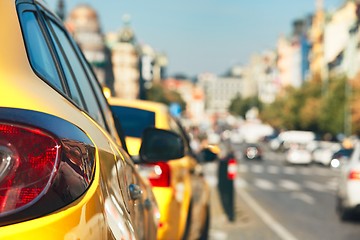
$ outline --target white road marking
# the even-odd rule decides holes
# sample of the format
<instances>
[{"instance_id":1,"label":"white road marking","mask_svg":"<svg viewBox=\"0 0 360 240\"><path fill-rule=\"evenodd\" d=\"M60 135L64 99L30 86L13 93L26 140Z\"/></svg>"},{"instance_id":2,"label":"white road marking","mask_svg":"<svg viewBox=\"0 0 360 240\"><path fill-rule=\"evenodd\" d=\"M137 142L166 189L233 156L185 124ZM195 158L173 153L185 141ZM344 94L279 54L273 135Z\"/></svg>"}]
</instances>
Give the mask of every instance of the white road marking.
<instances>
[{"instance_id":1,"label":"white road marking","mask_svg":"<svg viewBox=\"0 0 360 240\"><path fill-rule=\"evenodd\" d=\"M259 178L255 180L254 185L261 189L266 190L274 190L275 188L275 187L273 183L269 181L264 179L259 179Z\"/></svg>"},{"instance_id":2,"label":"white road marking","mask_svg":"<svg viewBox=\"0 0 360 240\"><path fill-rule=\"evenodd\" d=\"M210 239L211 240L226 240L228 236L227 233L219 230L210 229L209 235Z\"/></svg>"},{"instance_id":3,"label":"white road marking","mask_svg":"<svg viewBox=\"0 0 360 240\"><path fill-rule=\"evenodd\" d=\"M315 191L322 192L326 192L326 189L324 185L322 184L320 184L316 182L309 181L305 181L304 185L308 188Z\"/></svg>"},{"instance_id":4,"label":"white road marking","mask_svg":"<svg viewBox=\"0 0 360 240\"><path fill-rule=\"evenodd\" d=\"M279 172L279 167L275 166L269 166L267 170L268 173L274 174L278 174Z\"/></svg>"},{"instance_id":5,"label":"white road marking","mask_svg":"<svg viewBox=\"0 0 360 240\"><path fill-rule=\"evenodd\" d=\"M296 173L296 169L293 167L285 167L283 170L284 173L290 175L294 175Z\"/></svg>"},{"instance_id":6,"label":"white road marking","mask_svg":"<svg viewBox=\"0 0 360 240\"><path fill-rule=\"evenodd\" d=\"M238 167L238 172L243 173L247 172L248 170L248 166L243 164L240 164Z\"/></svg>"},{"instance_id":7,"label":"white road marking","mask_svg":"<svg viewBox=\"0 0 360 240\"><path fill-rule=\"evenodd\" d=\"M329 176L329 170L324 168L325 169L319 168L315 170L316 174L316 175L321 176L325 176L325 177Z\"/></svg>"},{"instance_id":8,"label":"white road marking","mask_svg":"<svg viewBox=\"0 0 360 240\"><path fill-rule=\"evenodd\" d=\"M338 188L338 182L337 178L332 178L327 184L326 186L329 190L334 191L336 191Z\"/></svg>"},{"instance_id":9,"label":"white road marking","mask_svg":"<svg viewBox=\"0 0 360 240\"><path fill-rule=\"evenodd\" d=\"M306 168L302 168L300 171L301 174L306 175L313 175L312 171L310 170L312 169Z\"/></svg>"},{"instance_id":10,"label":"white road marking","mask_svg":"<svg viewBox=\"0 0 360 240\"><path fill-rule=\"evenodd\" d=\"M291 195L292 198L301 200L305 202L306 203L313 205L315 204L315 199L311 196L307 194L300 192L293 192Z\"/></svg>"},{"instance_id":11,"label":"white road marking","mask_svg":"<svg viewBox=\"0 0 360 240\"><path fill-rule=\"evenodd\" d=\"M300 185L292 181L286 179L282 179L279 181L279 185L284 188L291 191L297 191L301 189Z\"/></svg>"},{"instance_id":12,"label":"white road marking","mask_svg":"<svg viewBox=\"0 0 360 240\"><path fill-rule=\"evenodd\" d=\"M240 178L236 178L234 183L235 185L236 190L238 188L245 188L249 185L248 184L244 179Z\"/></svg>"},{"instance_id":13,"label":"white road marking","mask_svg":"<svg viewBox=\"0 0 360 240\"><path fill-rule=\"evenodd\" d=\"M293 235L283 226L278 222L268 213L256 202L254 198L245 191L241 190L236 191L238 192L238 193L246 203L249 207L250 206L253 210L267 226L271 229L283 240L297 240L297 238Z\"/></svg>"},{"instance_id":14,"label":"white road marking","mask_svg":"<svg viewBox=\"0 0 360 240\"><path fill-rule=\"evenodd\" d=\"M260 165L254 165L253 167L252 165L251 171L255 173L262 173L264 171L264 167Z\"/></svg>"}]
</instances>

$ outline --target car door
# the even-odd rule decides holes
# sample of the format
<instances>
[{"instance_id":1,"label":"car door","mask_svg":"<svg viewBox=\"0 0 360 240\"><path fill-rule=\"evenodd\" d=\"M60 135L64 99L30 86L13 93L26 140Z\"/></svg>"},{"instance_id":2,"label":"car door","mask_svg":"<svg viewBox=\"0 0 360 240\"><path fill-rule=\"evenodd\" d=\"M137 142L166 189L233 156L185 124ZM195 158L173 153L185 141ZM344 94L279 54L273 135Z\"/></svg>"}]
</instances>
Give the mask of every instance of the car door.
<instances>
[{"instance_id":1,"label":"car door","mask_svg":"<svg viewBox=\"0 0 360 240\"><path fill-rule=\"evenodd\" d=\"M177 133L183 138L185 147L185 156L188 160L189 170L191 181L191 189L192 194L191 197L192 211L190 233L190 238L198 238L201 231L204 226L205 220L207 216L208 212L207 213L210 200L210 190L204 177L202 170L202 166L200 165L196 155L192 150L190 146L190 139L180 122L180 121L170 116L170 126L173 131Z\"/></svg>"},{"instance_id":2,"label":"car door","mask_svg":"<svg viewBox=\"0 0 360 240\"><path fill-rule=\"evenodd\" d=\"M111 196L111 186L106 184L117 178L117 174L112 174L115 164L114 155L110 147L117 140L108 133L112 130L104 117L104 111L101 107L95 90L96 86L91 84L75 49L61 25L57 20L50 20L51 16L35 1L17 1L17 10L21 28L14 30L22 41L16 51L17 60L23 63L18 65L14 64L16 69L8 69L15 73L12 78L2 79L2 93L7 91L19 93L8 98L1 98L2 115L1 119L6 119L6 126L13 122L18 122L17 129L30 129L37 138L22 135L19 139L19 149L34 152L45 151L44 157L32 154L31 162L35 164L42 164L42 159L58 159L52 174L40 172L38 176L33 177L36 183L46 175L54 179L45 186L51 186L48 191L44 190L44 195L34 200L39 201L37 209L28 212L29 216L21 220L26 220L36 217L43 217L51 220L44 229L44 235L53 233L55 238L82 236L81 239L105 239L113 222L108 221L109 214L117 215L116 220L122 220L124 224L118 222L115 227L121 232L113 235L123 237L122 230L133 232L135 228L122 207L117 208L114 212L107 211L108 207L107 201ZM60 154L51 153L41 147L44 143L40 141L44 134L56 138L56 145L52 149L60 149ZM26 179L31 175L29 165L24 165L24 171L21 175ZM41 165L35 170L44 171L52 170L47 166ZM52 226L52 222L62 222L58 230ZM135 239L129 235L125 234L126 239ZM116 203L121 205L125 204L123 200ZM66 41L59 41L62 36ZM9 70L3 68L2 73ZM23 147L27 142L28 148ZM29 228L29 232L36 230ZM54 232L59 233L56 237Z\"/></svg>"}]
</instances>

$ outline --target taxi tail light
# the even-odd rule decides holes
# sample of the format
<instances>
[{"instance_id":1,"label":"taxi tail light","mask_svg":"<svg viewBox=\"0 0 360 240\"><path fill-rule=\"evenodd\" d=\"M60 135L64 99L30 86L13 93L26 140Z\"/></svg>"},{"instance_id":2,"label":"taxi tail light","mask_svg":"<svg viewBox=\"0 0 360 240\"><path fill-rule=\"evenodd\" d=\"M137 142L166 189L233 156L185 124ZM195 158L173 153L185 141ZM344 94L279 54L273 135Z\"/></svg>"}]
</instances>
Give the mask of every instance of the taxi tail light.
<instances>
[{"instance_id":1,"label":"taxi tail light","mask_svg":"<svg viewBox=\"0 0 360 240\"><path fill-rule=\"evenodd\" d=\"M358 170L351 170L348 176L348 179L351 180L360 180L360 171Z\"/></svg>"},{"instance_id":2,"label":"taxi tail light","mask_svg":"<svg viewBox=\"0 0 360 240\"><path fill-rule=\"evenodd\" d=\"M146 171L145 175L149 180L152 186L159 187L166 187L170 186L170 176L171 172L169 164L165 162L158 162L156 163L150 164L146 164L146 166L142 167L143 171L142 170L143 174Z\"/></svg>"},{"instance_id":3,"label":"taxi tail light","mask_svg":"<svg viewBox=\"0 0 360 240\"><path fill-rule=\"evenodd\" d=\"M8 215L13 212L24 208L30 205L46 193L55 175L58 165L58 158L60 150L60 145L58 141L48 134L36 128L26 127L10 124L0 123L0 216Z\"/></svg>"},{"instance_id":4,"label":"taxi tail light","mask_svg":"<svg viewBox=\"0 0 360 240\"><path fill-rule=\"evenodd\" d=\"M237 164L235 159L234 158L230 158L228 162L227 173L227 178L230 180L234 180L236 178L237 168Z\"/></svg>"}]
</instances>

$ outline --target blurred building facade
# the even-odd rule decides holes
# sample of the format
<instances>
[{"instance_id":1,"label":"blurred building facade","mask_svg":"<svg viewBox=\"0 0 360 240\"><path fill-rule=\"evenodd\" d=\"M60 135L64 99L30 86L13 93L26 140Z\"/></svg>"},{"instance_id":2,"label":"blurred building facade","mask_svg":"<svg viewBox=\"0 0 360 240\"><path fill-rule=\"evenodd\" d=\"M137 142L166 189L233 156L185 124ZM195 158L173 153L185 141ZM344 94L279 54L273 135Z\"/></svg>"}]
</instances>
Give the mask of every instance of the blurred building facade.
<instances>
[{"instance_id":1,"label":"blurred building facade","mask_svg":"<svg viewBox=\"0 0 360 240\"><path fill-rule=\"evenodd\" d=\"M310 62L310 67L311 79L317 81L321 81L325 78L327 78L324 71L325 62L324 57L324 39L325 17L325 12L323 6L323 0L316 0L316 8L311 27L309 33L310 40L312 45L311 52L309 56Z\"/></svg>"},{"instance_id":2,"label":"blurred building facade","mask_svg":"<svg viewBox=\"0 0 360 240\"><path fill-rule=\"evenodd\" d=\"M118 97L126 99L134 99L138 98L139 94L139 51L137 46L136 37L134 32L130 25L130 20L128 16L124 16L123 20L124 22L124 26L119 32L115 33L107 33L106 38L107 45L111 51L111 59L113 67L114 79L114 84L112 89L112 95Z\"/></svg>"},{"instance_id":3,"label":"blurred building facade","mask_svg":"<svg viewBox=\"0 0 360 240\"><path fill-rule=\"evenodd\" d=\"M196 84L189 80L181 80L173 78L168 78L162 82L164 87L171 90L178 92L186 104L186 108L183 112L182 115L183 118L191 120L193 124L197 125L201 123L206 117L205 110L205 94L202 88Z\"/></svg>"},{"instance_id":4,"label":"blurred building facade","mask_svg":"<svg viewBox=\"0 0 360 240\"><path fill-rule=\"evenodd\" d=\"M305 17L302 19L298 19L293 22L292 28L292 32L289 37L283 36L279 37L277 44L277 65L279 80L283 88L290 86L297 88L302 86L303 84L309 77L310 68L309 55L311 48L311 44L309 40L308 33L309 29L311 26L310 22L310 17Z\"/></svg>"},{"instance_id":5,"label":"blurred building facade","mask_svg":"<svg viewBox=\"0 0 360 240\"><path fill-rule=\"evenodd\" d=\"M76 7L71 11L66 19L65 24L66 26L73 36L75 40L79 45L86 58L92 66L93 70L96 75L99 82L103 87L112 86L113 82L112 64L111 62L109 49L105 45L103 34L101 30L100 23L96 11L90 6L86 4L81 4Z\"/></svg>"},{"instance_id":6,"label":"blurred building facade","mask_svg":"<svg viewBox=\"0 0 360 240\"><path fill-rule=\"evenodd\" d=\"M243 91L243 98L245 98L257 96L260 101L267 104L273 103L277 95L280 91L281 87L279 75L277 68L277 56L275 51L266 51L261 54L254 55L252 56L248 65L245 69L243 76L244 80Z\"/></svg>"},{"instance_id":7,"label":"blurred building facade","mask_svg":"<svg viewBox=\"0 0 360 240\"><path fill-rule=\"evenodd\" d=\"M327 65L325 66L330 76L335 76L341 74L353 77L358 70L359 63L359 50L357 46L360 38L357 28L356 4L351 1L345 3L342 7L332 14L325 27L324 32L324 57Z\"/></svg>"},{"instance_id":8,"label":"blurred building facade","mask_svg":"<svg viewBox=\"0 0 360 240\"><path fill-rule=\"evenodd\" d=\"M198 82L200 87L204 90L205 96L205 109L207 114L212 115L217 114L221 114L227 112L230 105L232 99L239 95L243 97L244 91L244 79L240 72L237 72L236 75L223 76L217 76L213 74L202 74L198 76Z\"/></svg>"}]
</instances>

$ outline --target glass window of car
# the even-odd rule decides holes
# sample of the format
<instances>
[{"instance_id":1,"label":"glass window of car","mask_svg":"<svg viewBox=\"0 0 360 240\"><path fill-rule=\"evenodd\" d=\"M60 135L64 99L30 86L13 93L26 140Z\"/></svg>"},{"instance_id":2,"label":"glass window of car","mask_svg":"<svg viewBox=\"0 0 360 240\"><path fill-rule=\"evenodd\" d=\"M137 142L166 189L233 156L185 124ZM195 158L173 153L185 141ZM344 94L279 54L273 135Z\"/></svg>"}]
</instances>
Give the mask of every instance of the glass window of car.
<instances>
[{"instance_id":1,"label":"glass window of car","mask_svg":"<svg viewBox=\"0 0 360 240\"><path fill-rule=\"evenodd\" d=\"M191 150L188 136L185 134L187 134L182 127L179 122L175 120L171 115L169 118L170 119L169 122L171 130L175 132L181 136L184 142L185 150L186 151L190 153L191 153Z\"/></svg>"},{"instance_id":2,"label":"glass window of car","mask_svg":"<svg viewBox=\"0 0 360 240\"><path fill-rule=\"evenodd\" d=\"M80 50L76 45L75 47L78 52L80 59L81 60L89 78L100 105L104 116L103 116L107 124L108 128L109 131L113 134L117 134L115 127L114 129L115 124L113 120L113 116L109 106L105 97L102 91L102 88L97 79L91 67Z\"/></svg>"},{"instance_id":3,"label":"glass window of car","mask_svg":"<svg viewBox=\"0 0 360 240\"><path fill-rule=\"evenodd\" d=\"M57 51L61 65L62 65L62 69L66 78L70 93L70 97L77 105L83 109L84 109L84 106L81 100L82 99L76 82L73 73L69 67L68 66L69 64L66 59L65 54L60 47L59 42L52 33L52 31L49 31L52 39L54 43L56 51ZM53 23L50 25L54 25L57 23ZM49 20L49 21L53 22L50 20Z\"/></svg>"},{"instance_id":4,"label":"glass window of car","mask_svg":"<svg viewBox=\"0 0 360 240\"><path fill-rule=\"evenodd\" d=\"M135 137L140 138L145 128L150 127L154 127L155 125L155 113L150 111L128 107L118 106L111 106L111 108L114 113L119 119L123 128L125 136Z\"/></svg>"},{"instance_id":5,"label":"glass window of car","mask_svg":"<svg viewBox=\"0 0 360 240\"><path fill-rule=\"evenodd\" d=\"M43 79L48 82L54 87L62 92L65 92L63 87L57 71L55 63L46 40L40 27L36 13L31 11L26 11L21 14L21 23L23 31L28 54L31 65L37 74Z\"/></svg>"},{"instance_id":6,"label":"glass window of car","mask_svg":"<svg viewBox=\"0 0 360 240\"><path fill-rule=\"evenodd\" d=\"M100 124L105 128L106 128L104 120L100 109L95 95L91 86L83 65L80 61L78 56L74 49L74 48L70 40L68 35L55 23L51 22L51 25L65 53L69 63L71 63L71 67L81 90L81 92L84 97L88 113L93 118Z\"/></svg>"}]
</instances>

